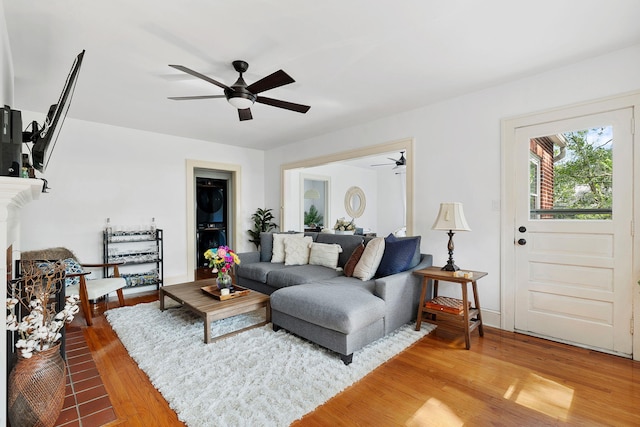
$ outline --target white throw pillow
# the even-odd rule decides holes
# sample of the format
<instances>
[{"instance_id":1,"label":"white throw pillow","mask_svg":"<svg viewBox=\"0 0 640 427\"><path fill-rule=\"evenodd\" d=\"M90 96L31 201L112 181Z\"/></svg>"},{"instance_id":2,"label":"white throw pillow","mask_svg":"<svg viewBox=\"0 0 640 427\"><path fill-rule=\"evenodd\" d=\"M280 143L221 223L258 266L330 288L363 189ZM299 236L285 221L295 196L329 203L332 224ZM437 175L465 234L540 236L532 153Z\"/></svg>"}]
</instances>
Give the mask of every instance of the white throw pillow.
<instances>
[{"instance_id":1,"label":"white throw pillow","mask_svg":"<svg viewBox=\"0 0 640 427\"><path fill-rule=\"evenodd\" d=\"M304 237L304 233L277 233L273 235L273 243L272 256L271 263L283 263L285 260L285 253L284 240L292 238L300 238Z\"/></svg>"},{"instance_id":2,"label":"white throw pillow","mask_svg":"<svg viewBox=\"0 0 640 427\"><path fill-rule=\"evenodd\" d=\"M338 244L334 244L312 243L311 246L309 260L309 264L325 266L333 269L337 269L339 255L342 251L342 247Z\"/></svg>"},{"instance_id":3,"label":"white throw pillow","mask_svg":"<svg viewBox=\"0 0 640 427\"><path fill-rule=\"evenodd\" d=\"M364 281L369 280L374 277L384 254L385 245L385 241L383 237L378 237L371 240L365 247L364 251L353 272L353 277L356 277Z\"/></svg>"},{"instance_id":4,"label":"white throw pillow","mask_svg":"<svg viewBox=\"0 0 640 427\"><path fill-rule=\"evenodd\" d=\"M303 265L308 264L310 253L310 246L313 241L312 236L306 236L301 239L297 238L289 239L284 239L285 255L285 265Z\"/></svg>"}]
</instances>

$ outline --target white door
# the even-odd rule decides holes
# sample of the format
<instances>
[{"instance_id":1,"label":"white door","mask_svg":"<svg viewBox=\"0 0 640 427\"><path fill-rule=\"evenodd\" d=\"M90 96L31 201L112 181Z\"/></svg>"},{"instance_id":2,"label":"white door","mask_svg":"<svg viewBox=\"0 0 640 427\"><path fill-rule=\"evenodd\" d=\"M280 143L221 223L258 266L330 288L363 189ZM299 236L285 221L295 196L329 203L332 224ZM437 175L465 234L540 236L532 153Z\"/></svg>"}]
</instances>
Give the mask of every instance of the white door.
<instances>
[{"instance_id":1,"label":"white door","mask_svg":"<svg viewBox=\"0 0 640 427\"><path fill-rule=\"evenodd\" d=\"M633 161L631 124L633 111L628 108L593 115L523 127L516 129L516 200L514 240L516 289L515 330L626 356L632 353L632 210Z\"/></svg>"}]
</instances>

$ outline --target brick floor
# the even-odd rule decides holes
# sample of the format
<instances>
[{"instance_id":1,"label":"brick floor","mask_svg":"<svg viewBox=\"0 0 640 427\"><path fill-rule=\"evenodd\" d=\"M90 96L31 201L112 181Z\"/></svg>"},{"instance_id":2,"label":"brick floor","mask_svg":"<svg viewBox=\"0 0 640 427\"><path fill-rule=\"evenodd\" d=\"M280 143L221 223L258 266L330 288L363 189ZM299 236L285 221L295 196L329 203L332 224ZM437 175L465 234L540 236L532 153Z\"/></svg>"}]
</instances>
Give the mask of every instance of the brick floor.
<instances>
[{"instance_id":1,"label":"brick floor","mask_svg":"<svg viewBox=\"0 0 640 427\"><path fill-rule=\"evenodd\" d=\"M81 329L73 330L66 331L66 359L67 364L66 395L63 409L56 423L56 427L95 427L107 424L117 419L106 391L83 335Z\"/></svg>"}]
</instances>

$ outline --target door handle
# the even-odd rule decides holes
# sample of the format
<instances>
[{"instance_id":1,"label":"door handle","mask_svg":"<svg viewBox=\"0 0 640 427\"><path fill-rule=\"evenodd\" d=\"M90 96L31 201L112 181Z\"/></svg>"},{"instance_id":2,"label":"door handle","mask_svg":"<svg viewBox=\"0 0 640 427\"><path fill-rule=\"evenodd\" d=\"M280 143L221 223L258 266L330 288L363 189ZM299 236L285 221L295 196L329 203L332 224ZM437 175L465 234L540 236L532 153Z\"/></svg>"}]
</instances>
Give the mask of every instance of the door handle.
<instances>
[{"instance_id":1,"label":"door handle","mask_svg":"<svg viewBox=\"0 0 640 427\"><path fill-rule=\"evenodd\" d=\"M518 245L526 245L526 240L523 238L522 238L517 241Z\"/></svg>"}]
</instances>

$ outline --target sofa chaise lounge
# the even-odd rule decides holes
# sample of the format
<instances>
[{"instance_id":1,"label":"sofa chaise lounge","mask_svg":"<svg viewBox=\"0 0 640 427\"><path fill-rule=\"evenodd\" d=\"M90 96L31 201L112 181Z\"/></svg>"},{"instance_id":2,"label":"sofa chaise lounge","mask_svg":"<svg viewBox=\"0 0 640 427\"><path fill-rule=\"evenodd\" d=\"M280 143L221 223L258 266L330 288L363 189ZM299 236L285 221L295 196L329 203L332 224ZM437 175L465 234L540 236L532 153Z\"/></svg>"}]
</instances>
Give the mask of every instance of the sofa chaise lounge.
<instances>
[{"instance_id":1,"label":"sofa chaise lounge","mask_svg":"<svg viewBox=\"0 0 640 427\"><path fill-rule=\"evenodd\" d=\"M299 233L292 243L290 233L262 233L260 251L239 254L241 262L236 271L237 284L271 296L272 321L274 330L281 328L338 353L345 364L351 363L353 352L380 338L416 318L420 289L420 278L411 271L432 266L432 255L420 253L420 237L396 238L390 235L386 239L365 237L358 235L341 235L326 233ZM325 258L313 256L321 249L333 250L335 264ZM376 259L371 261L370 253L376 253ZM283 244L285 248L284 261L281 254ZM305 259L307 249L309 259Z\"/></svg>"}]
</instances>

